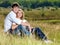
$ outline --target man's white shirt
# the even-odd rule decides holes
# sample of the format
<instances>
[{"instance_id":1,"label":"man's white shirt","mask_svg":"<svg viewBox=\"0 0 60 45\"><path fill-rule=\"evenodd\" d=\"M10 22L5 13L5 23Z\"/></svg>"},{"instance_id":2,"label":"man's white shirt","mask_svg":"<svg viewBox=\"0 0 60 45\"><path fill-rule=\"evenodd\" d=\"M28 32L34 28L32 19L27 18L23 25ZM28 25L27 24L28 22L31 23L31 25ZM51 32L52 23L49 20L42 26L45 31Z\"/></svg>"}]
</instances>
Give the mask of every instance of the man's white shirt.
<instances>
[{"instance_id":1,"label":"man's white shirt","mask_svg":"<svg viewBox=\"0 0 60 45\"><path fill-rule=\"evenodd\" d=\"M4 32L7 32L10 28L11 30L12 23L16 23L16 24L20 25L22 20L16 18L16 15L12 10L6 17L4 21Z\"/></svg>"}]
</instances>

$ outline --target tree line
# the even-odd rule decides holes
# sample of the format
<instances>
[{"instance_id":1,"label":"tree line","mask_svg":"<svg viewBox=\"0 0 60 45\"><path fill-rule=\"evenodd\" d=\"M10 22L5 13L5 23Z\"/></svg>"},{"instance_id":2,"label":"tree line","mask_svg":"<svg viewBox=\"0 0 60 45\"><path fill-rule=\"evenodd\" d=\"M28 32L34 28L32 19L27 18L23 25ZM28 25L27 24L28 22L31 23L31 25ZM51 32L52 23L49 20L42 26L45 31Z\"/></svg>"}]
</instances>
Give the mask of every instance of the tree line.
<instances>
[{"instance_id":1,"label":"tree line","mask_svg":"<svg viewBox=\"0 0 60 45\"><path fill-rule=\"evenodd\" d=\"M18 2L22 7L31 8L36 8L41 7L50 6L55 7L53 6L57 7L60 7L60 2L59 1L49 2L51 1L46 1L40 2L39 0L33 1L28 1L24 0L22 1L18 1ZM4 2L0 3L0 7L6 7L4 8L10 7L12 3L11 2L7 0L8 1L2 1Z\"/></svg>"}]
</instances>

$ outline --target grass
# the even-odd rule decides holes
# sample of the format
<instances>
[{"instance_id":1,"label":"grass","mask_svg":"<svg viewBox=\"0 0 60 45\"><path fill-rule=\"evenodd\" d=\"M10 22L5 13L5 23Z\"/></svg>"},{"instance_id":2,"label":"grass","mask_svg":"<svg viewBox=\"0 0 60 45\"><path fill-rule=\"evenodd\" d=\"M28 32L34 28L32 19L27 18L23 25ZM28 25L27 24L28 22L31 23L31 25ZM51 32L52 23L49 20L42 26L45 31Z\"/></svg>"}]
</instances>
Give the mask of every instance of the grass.
<instances>
[{"instance_id":1,"label":"grass","mask_svg":"<svg viewBox=\"0 0 60 45\"><path fill-rule=\"evenodd\" d=\"M28 37L26 35L25 37L19 37L19 36L7 35L3 31L4 28L3 28L4 23L3 22L4 22L4 19L7 14L10 11L7 9L7 10L6 9L0 9L0 45L60 45L60 20L35 20L34 22L33 20L28 20L33 27L38 27L41 28L43 32L45 33L48 38L49 39L53 41L53 43L52 44L47 44L42 41L42 40L35 39L34 36ZM35 14L35 18L37 17L38 18L37 16L39 16L40 13L40 10L25 11L27 19L32 18L33 19L32 17L34 17ZM48 13L48 11L45 14L47 14ZM33 12L35 11L36 13ZM4 12L3 10L5 10ZM42 11L41 12L42 13ZM54 13L55 14L55 12ZM38 15L36 16L36 15ZM51 13L50 13L51 14ZM29 15L28 15L29 14ZM40 18L40 17L39 18Z\"/></svg>"},{"instance_id":2,"label":"grass","mask_svg":"<svg viewBox=\"0 0 60 45\"><path fill-rule=\"evenodd\" d=\"M29 37L25 36L26 37L20 37L11 35L7 35L4 33L2 28L0 28L1 32L0 30L0 45L48 45L48 44L47 44L40 40L35 39L34 36ZM44 33L45 33L48 38L49 39L53 41L53 42L54 43L50 44L49 45L60 45L60 32L59 34L60 30L60 24L59 23L57 24L53 24L51 25L50 23L39 21L30 21L30 23L33 27L37 27L41 28Z\"/></svg>"}]
</instances>

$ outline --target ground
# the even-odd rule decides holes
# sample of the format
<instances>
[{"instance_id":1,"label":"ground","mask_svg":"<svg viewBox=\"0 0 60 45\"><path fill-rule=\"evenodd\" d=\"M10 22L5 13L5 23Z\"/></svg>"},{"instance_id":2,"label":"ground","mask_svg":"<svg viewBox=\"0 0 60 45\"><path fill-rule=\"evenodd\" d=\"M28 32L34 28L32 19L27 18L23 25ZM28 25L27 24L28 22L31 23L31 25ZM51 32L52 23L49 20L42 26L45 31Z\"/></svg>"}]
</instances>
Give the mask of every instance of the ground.
<instances>
[{"instance_id":1,"label":"ground","mask_svg":"<svg viewBox=\"0 0 60 45\"><path fill-rule=\"evenodd\" d=\"M50 44L51 43L46 44L44 41L40 40L34 38L34 36L28 37L27 36L23 37L16 36L10 35L6 35L3 31L3 27L2 29L3 25L2 27L0 25L0 45L60 45L60 24L58 23L49 23L48 21L48 24L46 20L44 21L30 21L30 23L33 27L37 27L41 28L44 33L45 33L49 40L50 38L50 40L54 42ZM1 24L1 23L0 22L0 24Z\"/></svg>"}]
</instances>

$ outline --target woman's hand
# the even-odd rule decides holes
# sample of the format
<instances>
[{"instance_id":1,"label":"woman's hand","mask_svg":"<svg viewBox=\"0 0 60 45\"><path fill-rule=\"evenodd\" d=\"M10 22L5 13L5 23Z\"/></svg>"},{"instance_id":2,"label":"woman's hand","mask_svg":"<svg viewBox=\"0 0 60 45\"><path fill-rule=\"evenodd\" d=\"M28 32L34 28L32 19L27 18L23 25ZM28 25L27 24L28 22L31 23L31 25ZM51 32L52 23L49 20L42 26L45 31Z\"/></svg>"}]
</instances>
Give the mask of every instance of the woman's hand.
<instances>
[{"instance_id":1,"label":"woman's hand","mask_svg":"<svg viewBox=\"0 0 60 45\"><path fill-rule=\"evenodd\" d=\"M28 26L30 33L32 28L28 22L22 22L23 27L24 26Z\"/></svg>"}]
</instances>

